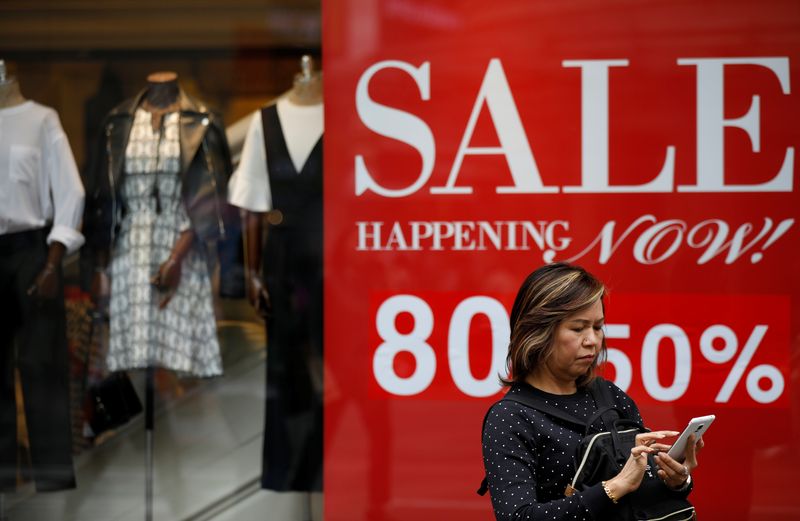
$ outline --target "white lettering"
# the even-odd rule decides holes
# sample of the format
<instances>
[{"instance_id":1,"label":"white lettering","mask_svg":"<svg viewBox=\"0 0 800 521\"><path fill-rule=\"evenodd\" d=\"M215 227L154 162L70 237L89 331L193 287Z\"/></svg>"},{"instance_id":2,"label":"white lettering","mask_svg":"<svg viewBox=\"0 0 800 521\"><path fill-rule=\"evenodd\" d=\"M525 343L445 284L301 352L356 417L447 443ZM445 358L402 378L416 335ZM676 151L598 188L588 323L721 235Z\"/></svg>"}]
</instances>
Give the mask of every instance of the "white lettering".
<instances>
[{"instance_id":1,"label":"white lettering","mask_svg":"<svg viewBox=\"0 0 800 521\"><path fill-rule=\"evenodd\" d=\"M692 58L678 59L678 65L695 65L697 69L697 98L696 102L697 118L697 185L681 185L676 188L680 192L791 192L793 188L794 154L794 147L787 147L782 165L776 175L771 180L761 184L747 185L726 185L724 177L724 127L733 127L743 129L751 139L753 152L760 153L761 146L759 121L760 117L760 97L754 95L747 113L739 118L729 119L724 118L724 66L729 65L755 65L767 68L777 76L784 94L790 94L789 62L787 57L769 58L757 58Z\"/></svg>"},{"instance_id":2,"label":"white lettering","mask_svg":"<svg viewBox=\"0 0 800 521\"><path fill-rule=\"evenodd\" d=\"M699 265L705 264L727 251L724 264L733 264L750 252L749 260L752 265L762 260L765 251L788 232L794 225L795 219L783 219L775 227L773 219L764 216L760 229L750 221L733 226L721 219L707 219L692 225L680 219L657 220L653 215L645 214L627 225L620 235L616 235L617 221L607 221L594 239L577 254L565 259L570 263L588 255L599 246L597 259L600 264L606 264L615 256L630 236L633 243L629 254L638 264L649 265L661 263L673 258L682 246L703 251L695 262ZM569 236L570 222L561 220L541 221L412 221L406 222L396 221L386 226L380 221L356 223L358 237L356 251L534 251L539 250L544 262L553 262L557 254L564 252L575 240ZM729 231L736 228L729 241Z\"/></svg>"},{"instance_id":3,"label":"white lettering","mask_svg":"<svg viewBox=\"0 0 800 521\"><path fill-rule=\"evenodd\" d=\"M678 249L681 245L686 227L686 223L682 221L673 219L658 223L651 226L642 233L634 244L633 257L641 264L649 265L661 262L672 256ZM660 256L656 256L656 250L660 243L671 234L673 235L673 241Z\"/></svg>"},{"instance_id":4,"label":"white lettering","mask_svg":"<svg viewBox=\"0 0 800 521\"><path fill-rule=\"evenodd\" d=\"M421 241L432 237L434 232L434 227L431 222L423 221L413 221L409 223L411 228L412 244L412 250L422 250Z\"/></svg>"},{"instance_id":5,"label":"white lettering","mask_svg":"<svg viewBox=\"0 0 800 521\"><path fill-rule=\"evenodd\" d=\"M419 90L422 100L426 101L430 99L430 63L425 61L418 69L406 62L389 60L376 63L368 68L359 80L356 91L356 109L361 120L369 129L379 134L405 143L416 149L422 157L421 171L415 182L405 188L391 189L378 184L370 174L362 155L355 156L355 192L358 197L369 190L385 197L403 197L414 193L428 181L433 170L436 150L433 133L425 122L415 115L377 103L369 96L369 82L381 70L395 68L404 71L413 78Z\"/></svg>"},{"instance_id":6,"label":"white lettering","mask_svg":"<svg viewBox=\"0 0 800 521\"><path fill-rule=\"evenodd\" d=\"M609 67L628 67L628 60L563 60L562 65L566 68L575 67L581 69L581 112L582 116L581 127L581 166L582 184L578 186L564 186L564 193L642 193L671 192L674 176L675 146L667 146L666 157L661 171L655 179L642 185L610 185L609 174L609 86L608 71Z\"/></svg>"},{"instance_id":7,"label":"white lettering","mask_svg":"<svg viewBox=\"0 0 800 521\"><path fill-rule=\"evenodd\" d=\"M598 260L602 264L606 264L611 257L623 241L629 235L641 224L645 222L650 222L654 223L658 220L652 215L645 215L640 217L626 229L624 233L614 242L614 230L616 225L616 221L610 221L605 224L602 229L593 242L588 245L585 249L578 254L568 259L567 262L573 262L582 257L592 250L599 241L601 246Z\"/></svg>"},{"instance_id":8,"label":"white lettering","mask_svg":"<svg viewBox=\"0 0 800 521\"><path fill-rule=\"evenodd\" d=\"M356 224L358 228L358 242L357 251L378 251L381 249L380 242L380 232L383 223L378 221L368 222L359 221ZM372 244L372 247L368 246L368 242ZM372 230L367 230L369 226Z\"/></svg>"},{"instance_id":9,"label":"white lettering","mask_svg":"<svg viewBox=\"0 0 800 521\"><path fill-rule=\"evenodd\" d=\"M495 58L490 61L475 102L446 184L442 187L431 187L430 192L436 194L472 194L472 187L465 186L457 187L455 185L465 155L505 155L513 180L513 186L497 186L496 193L557 193L558 187L544 187L511 91L500 60ZM473 147L469 146L479 115L484 104L486 104L500 142L500 147Z\"/></svg>"},{"instance_id":10,"label":"white lettering","mask_svg":"<svg viewBox=\"0 0 800 521\"><path fill-rule=\"evenodd\" d=\"M724 158L725 154L724 137L726 128L742 129L750 139L753 152L760 153L762 148L760 121L761 96L753 95L745 115L727 119L724 113L725 67L745 65L762 67L774 74L784 95L791 94L789 57L775 57L679 58L678 65L696 67L697 156L695 185L675 185L676 146L668 144L661 169L655 178L643 184L611 185L609 152L610 148L609 68L630 66L628 59L563 60L562 67L581 69L581 183L576 186L563 186L565 193L667 193L672 191L713 193L736 192L793 192L793 186L795 146L785 148L782 164L770 180L755 184L726 184ZM443 195L472 194L473 186L456 186L465 158L470 155L500 155L505 158L511 177L511 185L494 184L496 193L503 194L558 193L561 187L544 185L501 61L493 57L489 62L446 182L443 186L431 186L430 193ZM436 144L433 132L426 122L416 115L375 101L369 94L371 80L382 71L396 69L412 77L423 101L430 101L431 66L428 61L417 67L403 61L385 60L370 66L359 79L356 89L356 109L359 117L367 128L380 135L408 145L421 155L421 167L413 181L402 181L400 187L386 187L386 172L379 183L368 169L364 154L355 155L355 193L358 197L370 191L384 197L399 198L414 194L431 181L436 159ZM501 145L494 147L471 146L477 122L485 105ZM461 235L464 241L464 230L453 230ZM397 175L397 171L389 168L387 173ZM488 171L487 176L496 176L495 171Z\"/></svg>"},{"instance_id":11,"label":"white lettering","mask_svg":"<svg viewBox=\"0 0 800 521\"><path fill-rule=\"evenodd\" d=\"M397 249L401 250L408 249L407 243L403 234L403 229L396 221L393 225L386 244L386 249L389 250Z\"/></svg>"}]
</instances>

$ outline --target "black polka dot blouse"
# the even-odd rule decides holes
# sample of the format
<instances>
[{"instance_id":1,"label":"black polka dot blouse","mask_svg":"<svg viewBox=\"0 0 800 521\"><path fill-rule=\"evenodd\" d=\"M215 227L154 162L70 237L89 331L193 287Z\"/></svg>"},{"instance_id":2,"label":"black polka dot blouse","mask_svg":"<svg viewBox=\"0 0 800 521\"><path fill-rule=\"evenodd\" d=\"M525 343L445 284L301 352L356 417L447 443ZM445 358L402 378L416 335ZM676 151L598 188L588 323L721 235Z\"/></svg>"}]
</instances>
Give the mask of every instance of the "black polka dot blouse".
<instances>
[{"instance_id":1,"label":"black polka dot blouse","mask_svg":"<svg viewBox=\"0 0 800 521\"><path fill-rule=\"evenodd\" d=\"M482 436L484 465L496 521L518 520L529 521L587 520L598 521L614 518L615 507L599 483L569 497L565 497L564 492L574 473L573 454L583 435L576 427L518 402L507 400L495 403L488 412ZM527 384L514 384L508 393L533 393L549 403L581 419L587 419L598 409L591 394L583 388L573 395L555 395L537 389ZM610 386L616 406L625 417L641 422L641 416L633 400L611 382L602 379L602 384Z\"/></svg>"}]
</instances>

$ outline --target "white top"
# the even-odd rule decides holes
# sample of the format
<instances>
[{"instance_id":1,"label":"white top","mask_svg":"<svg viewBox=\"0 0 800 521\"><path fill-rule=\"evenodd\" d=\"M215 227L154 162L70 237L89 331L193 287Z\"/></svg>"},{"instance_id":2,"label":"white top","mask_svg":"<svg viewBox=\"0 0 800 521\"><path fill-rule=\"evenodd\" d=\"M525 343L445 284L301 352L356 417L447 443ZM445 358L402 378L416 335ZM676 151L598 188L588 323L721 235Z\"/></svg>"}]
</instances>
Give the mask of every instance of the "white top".
<instances>
[{"instance_id":1,"label":"white top","mask_svg":"<svg viewBox=\"0 0 800 521\"><path fill-rule=\"evenodd\" d=\"M32 101L27 101L17 106L0 109L0 235L42 228L48 223L52 222L52 229L47 239L48 244L54 241L64 244L68 252L76 251L84 242L84 237L79 231L84 205L84 189L66 136L55 111Z\"/></svg>"},{"instance_id":2,"label":"white top","mask_svg":"<svg viewBox=\"0 0 800 521\"><path fill-rule=\"evenodd\" d=\"M239 165L229 181L228 190L228 201L235 206L256 212L265 212L272 209L271 193L269 183L261 113L259 109L252 117L243 148ZM284 96L277 101L277 110L289 154L298 173L300 172L324 130L323 104L303 106L294 104Z\"/></svg>"}]
</instances>

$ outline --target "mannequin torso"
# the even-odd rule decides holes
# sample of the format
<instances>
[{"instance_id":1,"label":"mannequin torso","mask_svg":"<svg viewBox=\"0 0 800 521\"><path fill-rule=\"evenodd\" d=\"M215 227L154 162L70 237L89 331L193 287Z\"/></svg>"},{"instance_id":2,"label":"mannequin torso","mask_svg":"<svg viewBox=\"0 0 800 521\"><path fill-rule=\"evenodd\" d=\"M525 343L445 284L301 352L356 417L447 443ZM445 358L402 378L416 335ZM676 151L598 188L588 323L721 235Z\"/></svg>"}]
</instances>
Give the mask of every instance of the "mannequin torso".
<instances>
[{"instance_id":1,"label":"mannequin torso","mask_svg":"<svg viewBox=\"0 0 800 521\"><path fill-rule=\"evenodd\" d=\"M313 61L310 56L305 55L301 61L301 72L295 75L292 89L277 101L277 109L288 150L296 170L300 172L304 164L323 132L323 93L322 74L318 71L313 71Z\"/></svg>"},{"instance_id":2,"label":"mannequin torso","mask_svg":"<svg viewBox=\"0 0 800 521\"><path fill-rule=\"evenodd\" d=\"M296 170L300 172L310 154L322 135L324 130L323 107L322 103L304 105L295 103L291 95L279 99L277 103L277 109L288 151Z\"/></svg>"}]
</instances>

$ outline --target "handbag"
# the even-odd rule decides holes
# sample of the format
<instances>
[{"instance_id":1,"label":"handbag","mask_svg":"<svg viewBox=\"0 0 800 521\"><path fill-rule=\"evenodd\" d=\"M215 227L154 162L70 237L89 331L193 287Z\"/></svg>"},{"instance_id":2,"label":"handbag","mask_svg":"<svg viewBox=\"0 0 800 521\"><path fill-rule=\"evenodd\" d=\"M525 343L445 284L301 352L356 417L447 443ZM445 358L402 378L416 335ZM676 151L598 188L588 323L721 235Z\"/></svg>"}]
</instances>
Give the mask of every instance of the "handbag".
<instances>
[{"instance_id":1,"label":"handbag","mask_svg":"<svg viewBox=\"0 0 800 521\"><path fill-rule=\"evenodd\" d=\"M94 435L97 436L106 431L122 426L143 410L142 404L129 377L126 372L114 372L102 380L90 386L88 390L89 404L88 422Z\"/></svg>"},{"instance_id":2,"label":"handbag","mask_svg":"<svg viewBox=\"0 0 800 521\"><path fill-rule=\"evenodd\" d=\"M564 493L568 496L616 476L625 464L635 443L636 434L650 431L640 423L625 417L615 406L607 385L598 377L588 388L598 407L597 412L584 421L533 396L527 395L507 394L503 399L517 402L564 421L583 432L583 437L573 456L575 473ZM652 455L648 455L648 466L638 489L620 499L616 519L623 521L688 521L696 518L695 510L686 497L687 491L676 491L667 487L656 474L656 464ZM597 419L601 419L606 430L596 430L593 425ZM484 495L488 488L485 477L478 494Z\"/></svg>"},{"instance_id":3,"label":"handbag","mask_svg":"<svg viewBox=\"0 0 800 521\"><path fill-rule=\"evenodd\" d=\"M574 458L576 471L564 494L568 495L614 477L622 469L629 457L631 449L635 446L636 435L650 431L640 423L624 417L615 406L608 387L598 377L588 388L598 406L598 411L584 423L584 436L578 447ZM688 491L676 491L666 486L656 474L657 465L652 454L647 454L648 465L638 489L620 499L622 515L619 519L630 520L688 521L696 518L696 511L686 497ZM592 432L592 424L601 417L606 431Z\"/></svg>"},{"instance_id":4,"label":"handbag","mask_svg":"<svg viewBox=\"0 0 800 521\"><path fill-rule=\"evenodd\" d=\"M107 337L107 319L100 312L94 312L93 317L90 337L92 341L86 353L84 369L84 380L86 387L85 418L89 437L96 438L105 432L122 426L143 410L143 406L127 373L123 371L110 373L98 378L94 376L95 372L90 370L92 351L99 358L105 354L106 348L105 341ZM103 364L102 373L106 372ZM100 372L101 368L93 368Z\"/></svg>"}]
</instances>

